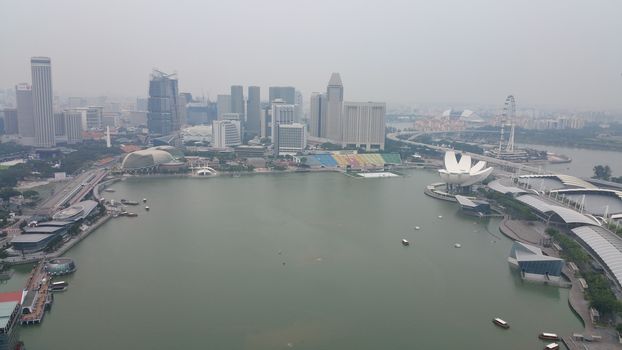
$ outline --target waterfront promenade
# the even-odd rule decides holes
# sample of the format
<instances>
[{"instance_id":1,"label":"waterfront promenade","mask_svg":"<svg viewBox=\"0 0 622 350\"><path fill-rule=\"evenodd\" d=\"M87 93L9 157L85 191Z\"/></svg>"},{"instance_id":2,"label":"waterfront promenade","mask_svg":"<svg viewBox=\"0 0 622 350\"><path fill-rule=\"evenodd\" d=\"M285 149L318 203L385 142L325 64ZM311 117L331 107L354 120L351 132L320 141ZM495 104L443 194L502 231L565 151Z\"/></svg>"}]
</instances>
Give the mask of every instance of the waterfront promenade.
<instances>
[{"instance_id":1,"label":"waterfront promenade","mask_svg":"<svg viewBox=\"0 0 622 350\"><path fill-rule=\"evenodd\" d=\"M595 335L602 337L602 342L593 342L587 343L574 340L571 335L563 335L564 342L569 349L592 349L596 350L615 349L622 349L622 344L619 344L617 334L614 329L598 327L592 323L589 311L589 302L585 299L583 290L573 272L565 265L562 271L565 277L569 279L571 284L569 295L568 303L572 310L581 320L584 326L584 330L579 333L586 337ZM550 256L559 257L559 253L555 250L549 247L544 247L541 243L546 236L545 232L546 226L540 222L529 222L521 220L512 220L505 216L499 225L499 231L509 238L513 240L533 245L539 246L545 254Z\"/></svg>"}]
</instances>

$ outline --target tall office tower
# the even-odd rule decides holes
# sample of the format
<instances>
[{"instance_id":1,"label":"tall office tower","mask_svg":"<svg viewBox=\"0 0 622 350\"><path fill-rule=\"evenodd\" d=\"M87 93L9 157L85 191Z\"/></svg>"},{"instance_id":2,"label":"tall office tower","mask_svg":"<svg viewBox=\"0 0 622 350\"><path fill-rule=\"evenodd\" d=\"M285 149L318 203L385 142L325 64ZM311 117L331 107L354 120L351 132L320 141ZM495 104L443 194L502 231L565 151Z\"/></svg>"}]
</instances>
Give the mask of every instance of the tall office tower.
<instances>
[{"instance_id":1,"label":"tall office tower","mask_svg":"<svg viewBox=\"0 0 622 350\"><path fill-rule=\"evenodd\" d=\"M245 107L243 90L243 86L238 85L234 85L230 87L231 95L231 112L236 113L240 115L242 124L246 121L245 114Z\"/></svg>"},{"instance_id":2,"label":"tall office tower","mask_svg":"<svg viewBox=\"0 0 622 350\"><path fill-rule=\"evenodd\" d=\"M31 57L32 83L33 109L34 121L35 145L39 147L54 147L56 143L55 140L55 132L53 106L52 79L51 76L51 61L49 57Z\"/></svg>"},{"instance_id":3,"label":"tall office tower","mask_svg":"<svg viewBox=\"0 0 622 350\"><path fill-rule=\"evenodd\" d=\"M326 95L318 92L314 92L311 96L310 101L310 119L309 123L310 125L309 130L311 136L323 138L326 137Z\"/></svg>"},{"instance_id":4,"label":"tall office tower","mask_svg":"<svg viewBox=\"0 0 622 350\"><path fill-rule=\"evenodd\" d=\"M271 113L272 119L271 128L271 135L274 137L276 134L276 129L279 124L291 124L295 122L294 118L294 114L295 106L290 104L285 104L283 100L277 99L272 103Z\"/></svg>"},{"instance_id":5,"label":"tall office tower","mask_svg":"<svg viewBox=\"0 0 622 350\"><path fill-rule=\"evenodd\" d=\"M175 74L167 74L157 70L153 70L149 86L149 90L148 113L147 113L149 133L153 135L168 135L179 130L181 126L181 123L178 112L178 99L179 95L178 90L178 81L175 77Z\"/></svg>"},{"instance_id":6,"label":"tall office tower","mask_svg":"<svg viewBox=\"0 0 622 350\"><path fill-rule=\"evenodd\" d=\"M306 130L306 125L299 123L294 123L290 124L279 124L276 129L278 134L276 138L276 142L273 146L276 157L284 153L293 154L304 151L307 145Z\"/></svg>"},{"instance_id":7,"label":"tall office tower","mask_svg":"<svg viewBox=\"0 0 622 350\"><path fill-rule=\"evenodd\" d=\"M18 128L19 136L23 138L28 138L33 139L35 135L34 128L34 122L33 99L31 86L26 83L21 83L16 86L16 98L17 108Z\"/></svg>"},{"instance_id":8,"label":"tall office tower","mask_svg":"<svg viewBox=\"0 0 622 350\"><path fill-rule=\"evenodd\" d=\"M65 119L63 111L54 113L55 132L55 136L57 139L65 135Z\"/></svg>"},{"instance_id":9,"label":"tall office tower","mask_svg":"<svg viewBox=\"0 0 622 350\"><path fill-rule=\"evenodd\" d=\"M261 118L260 88L261 87L255 86L249 86L248 89L247 112L246 126L246 130L251 138L260 134Z\"/></svg>"},{"instance_id":10,"label":"tall office tower","mask_svg":"<svg viewBox=\"0 0 622 350\"><path fill-rule=\"evenodd\" d=\"M295 120L298 124L302 122L304 118L303 103L303 96L301 92L297 90L295 92Z\"/></svg>"},{"instance_id":11,"label":"tall office tower","mask_svg":"<svg viewBox=\"0 0 622 350\"><path fill-rule=\"evenodd\" d=\"M65 118L65 134L67 138L67 143L71 144L82 143L82 133L83 129L82 125L82 120L83 112L78 109L74 109L70 110L66 110L63 114Z\"/></svg>"},{"instance_id":12,"label":"tall office tower","mask_svg":"<svg viewBox=\"0 0 622 350\"><path fill-rule=\"evenodd\" d=\"M295 88L290 86L288 87L269 87L269 102L273 102L274 100L279 99L283 100L287 104L295 105Z\"/></svg>"},{"instance_id":13,"label":"tall office tower","mask_svg":"<svg viewBox=\"0 0 622 350\"><path fill-rule=\"evenodd\" d=\"M4 133L8 135L13 135L18 134L18 128L17 109L13 108L6 108L3 110L4 118Z\"/></svg>"},{"instance_id":14,"label":"tall office tower","mask_svg":"<svg viewBox=\"0 0 622 350\"><path fill-rule=\"evenodd\" d=\"M280 126L283 125L293 124L294 120L295 106L290 104L285 104L281 99L277 99L273 102L271 111L272 119L271 132L272 138L272 142L274 146L274 152L275 156L278 156L278 147L279 143L278 136L278 131Z\"/></svg>"},{"instance_id":15,"label":"tall office tower","mask_svg":"<svg viewBox=\"0 0 622 350\"><path fill-rule=\"evenodd\" d=\"M377 149L383 150L385 145L385 125L386 103L362 102L345 102L343 108L342 123L343 136L341 142L343 146L347 146L364 147L368 150Z\"/></svg>"},{"instance_id":16,"label":"tall office tower","mask_svg":"<svg viewBox=\"0 0 622 350\"><path fill-rule=\"evenodd\" d=\"M327 101L326 114L326 135L325 137L337 143L341 142L342 135L341 128L341 117L343 105L343 95L344 91L342 82L339 73L333 73L328 83L326 97Z\"/></svg>"},{"instance_id":17,"label":"tall office tower","mask_svg":"<svg viewBox=\"0 0 622 350\"><path fill-rule=\"evenodd\" d=\"M231 95L217 95L217 119L220 120L221 118L222 114L231 112Z\"/></svg>"},{"instance_id":18,"label":"tall office tower","mask_svg":"<svg viewBox=\"0 0 622 350\"><path fill-rule=\"evenodd\" d=\"M212 143L213 147L219 148L223 148L237 146L241 144L240 133L240 122L231 120L217 120L212 122Z\"/></svg>"},{"instance_id":19,"label":"tall office tower","mask_svg":"<svg viewBox=\"0 0 622 350\"><path fill-rule=\"evenodd\" d=\"M180 93L179 96L179 105L178 103L179 108L178 112L180 120L180 125L184 125L188 124L188 115L187 108L188 104L192 102L193 101L192 94L190 93Z\"/></svg>"}]
</instances>

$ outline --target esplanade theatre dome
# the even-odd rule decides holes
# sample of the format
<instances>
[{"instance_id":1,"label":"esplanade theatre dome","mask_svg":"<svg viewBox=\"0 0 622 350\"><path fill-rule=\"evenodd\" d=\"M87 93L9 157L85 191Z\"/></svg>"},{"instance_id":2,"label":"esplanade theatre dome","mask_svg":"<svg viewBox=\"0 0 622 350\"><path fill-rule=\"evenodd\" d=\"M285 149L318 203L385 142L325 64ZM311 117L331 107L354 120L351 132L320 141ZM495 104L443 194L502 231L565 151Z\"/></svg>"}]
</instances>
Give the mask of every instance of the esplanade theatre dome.
<instances>
[{"instance_id":1,"label":"esplanade theatre dome","mask_svg":"<svg viewBox=\"0 0 622 350\"><path fill-rule=\"evenodd\" d=\"M127 155L122 162L121 167L123 170L127 171L148 170L157 168L159 165L167 163L175 162L176 158L172 153L172 150L165 150L154 148L151 148L133 152ZM175 148L171 147L173 150L177 150Z\"/></svg>"}]
</instances>

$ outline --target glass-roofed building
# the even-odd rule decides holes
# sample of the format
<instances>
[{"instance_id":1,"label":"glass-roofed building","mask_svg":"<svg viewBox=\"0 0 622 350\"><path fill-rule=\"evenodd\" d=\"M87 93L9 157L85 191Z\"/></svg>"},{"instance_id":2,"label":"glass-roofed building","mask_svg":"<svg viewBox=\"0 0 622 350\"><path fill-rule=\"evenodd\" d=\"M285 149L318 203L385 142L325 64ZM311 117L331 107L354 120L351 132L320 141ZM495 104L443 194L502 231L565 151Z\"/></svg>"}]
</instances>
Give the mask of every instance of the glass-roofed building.
<instances>
[{"instance_id":1,"label":"glass-roofed building","mask_svg":"<svg viewBox=\"0 0 622 350\"><path fill-rule=\"evenodd\" d=\"M511 266L517 268L520 272L523 279L546 282L559 282L561 279L561 271L565 263L563 259L549 256L543 254L542 250L538 247L519 242L514 242L508 260Z\"/></svg>"}]
</instances>

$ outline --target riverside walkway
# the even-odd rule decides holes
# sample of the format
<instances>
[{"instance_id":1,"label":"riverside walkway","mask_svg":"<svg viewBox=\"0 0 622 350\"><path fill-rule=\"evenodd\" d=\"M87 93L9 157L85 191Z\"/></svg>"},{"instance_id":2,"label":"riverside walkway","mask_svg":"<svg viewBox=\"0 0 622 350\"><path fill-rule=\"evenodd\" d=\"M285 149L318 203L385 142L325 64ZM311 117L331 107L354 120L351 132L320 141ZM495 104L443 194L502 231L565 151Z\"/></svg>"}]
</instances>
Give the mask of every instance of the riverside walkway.
<instances>
[{"instance_id":1,"label":"riverside walkway","mask_svg":"<svg viewBox=\"0 0 622 350\"><path fill-rule=\"evenodd\" d=\"M571 350L583 350L587 349L591 350L622 349L622 344L619 343L615 329L599 327L593 324L589 312L589 301L585 300L584 293L577 278L571 270L565 265L561 272L570 280L571 285L568 302L572 310L581 320L584 326L584 330L580 334L587 337L596 335L601 337L603 341L597 342L586 342L575 340L569 335L562 337L564 343ZM544 232L545 228L544 224L537 222L530 224L521 220L511 220L506 216L499 225L499 230L506 236L511 239L525 243L539 246L545 254L550 256L559 257L558 252L550 247L543 247L541 244L542 240L546 237Z\"/></svg>"}]
</instances>

